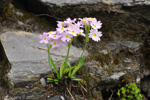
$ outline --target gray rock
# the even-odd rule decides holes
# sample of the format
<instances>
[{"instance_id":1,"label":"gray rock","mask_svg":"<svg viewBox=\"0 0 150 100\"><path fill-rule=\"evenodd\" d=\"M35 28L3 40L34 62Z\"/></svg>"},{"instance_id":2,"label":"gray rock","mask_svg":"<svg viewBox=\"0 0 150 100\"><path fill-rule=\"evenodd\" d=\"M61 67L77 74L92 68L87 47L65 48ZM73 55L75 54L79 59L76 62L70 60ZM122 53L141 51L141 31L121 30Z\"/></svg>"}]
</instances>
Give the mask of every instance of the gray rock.
<instances>
[{"instance_id":1,"label":"gray rock","mask_svg":"<svg viewBox=\"0 0 150 100\"><path fill-rule=\"evenodd\" d=\"M136 42L128 41L124 41L126 42L121 42L120 46L121 44L121 46L125 46L131 49L135 49L139 50L140 46L140 43Z\"/></svg>"},{"instance_id":2,"label":"gray rock","mask_svg":"<svg viewBox=\"0 0 150 100\"><path fill-rule=\"evenodd\" d=\"M116 72L111 75L111 76L104 78L107 80L118 80L121 76L125 75L125 72L120 72L116 73Z\"/></svg>"},{"instance_id":3,"label":"gray rock","mask_svg":"<svg viewBox=\"0 0 150 100\"><path fill-rule=\"evenodd\" d=\"M99 52L104 54L104 55L108 54L108 51L105 49L104 49Z\"/></svg>"},{"instance_id":4,"label":"gray rock","mask_svg":"<svg viewBox=\"0 0 150 100\"><path fill-rule=\"evenodd\" d=\"M45 44L40 44L39 41L38 35L35 35L35 34L22 31L7 31L0 36L5 49L7 55L10 62L12 66L11 73L9 73L9 76L14 84L19 83L17 82L32 81L32 77L39 77L40 74L45 74L49 72L50 72L50 68L48 64L48 60L47 49ZM80 55L82 52L82 50L73 46L71 46L69 58L69 62L71 63L76 61L80 56ZM66 46L61 48L59 53L57 55L51 54L52 57L54 61L55 62L59 60L65 59L67 52L66 52L68 47ZM56 66L58 67L60 64L60 63ZM87 52L84 53L87 55Z\"/></svg>"},{"instance_id":5,"label":"gray rock","mask_svg":"<svg viewBox=\"0 0 150 100\"><path fill-rule=\"evenodd\" d=\"M24 23L22 21L18 21L19 26L20 25L24 25Z\"/></svg>"},{"instance_id":6,"label":"gray rock","mask_svg":"<svg viewBox=\"0 0 150 100\"><path fill-rule=\"evenodd\" d=\"M110 49L112 51L117 50L115 49L119 48L120 45L119 42L111 41L113 42L109 42L107 45Z\"/></svg>"},{"instance_id":7,"label":"gray rock","mask_svg":"<svg viewBox=\"0 0 150 100\"><path fill-rule=\"evenodd\" d=\"M42 79L41 77L40 82L42 85L43 86L45 87L46 85L46 81L43 77Z\"/></svg>"},{"instance_id":8,"label":"gray rock","mask_svg":"<svg viewBox=\"0 0 150 100\"><path fill-rule=\"evenodd\" d=\"M123 60L125 63L131 63L132 61L133 60L127 58Z\"/></svg>"},{"instance_id":9,"label":"gray rock","mask_svg":"<svg viewBox=\"0 0 150 100\"><path fill-rule=\"evenodd\" d=\"M150 3L150 1L147 1L145 0L145 2L141 1L142 2L138 3L133 0L20 0L16 0L14 1L17 7L22 8L26 8L32 12L38 14L45 14L42 16L47 16L47 15L52 17L58 20L62 20L67 18L68 17L83 17L92 16L94 12L95 13L98 13L96 12L102 11L103 5L100 5L104 3L108 4L113 5L119 4L120 6L124 5L125 6L129 6L145 4L145 3L148 4ZM109 11L111 8L111 11L117 11L117 13L119 12L121 7L117 8L119 9L112 10L115 8L107 7ZM21 7L19 6L22 5ZM93 5L95 6L92 6Z\"/></svg>"},{"instance_id":10,"label":"gray rock","mask_svg":"<svg viewBox=\"0 0 150 100\"><path fill-rule=\"evenodd\" d=\"M63 96L61 96L57 95L53 97L47 100L65 100Z\"/></svg>"},{"instance_id":11,"label":"gray rock","mask_svg":"<svg viewBox=\"0 0 150 100\"><path fill-rule=\"evenodd\" d=\"M140 49L141 45L140 43L131 41L111 41L106 45L111 49L109 50L113 51L120 48L121 46L124 47L129 47L127 48L132 49L136 51Z\"/></svg>"},{"instance_id":12,"label":"gray rock","mask_svg":"<svg viewBox=\"0 0 150 100\"><path fill-rule=\"evenodd\" d=\"M68 4L69 5L82 4L96 3L102 2L101 1L103 0L40 0L41 2L46 3L58 5L61 6L59 5L64 5Z\"/></svg>"},{"instance_id":13,"label":"gray rock","mask_svg":"<svg viewBox=\"0 0 150 100\"><path fill-rule=\"evenodd\" d=\"M147 5L150 1L146 0L134 0L136 1L132 0L72 0L74 1L70 0L35 0L35 2L40 2L44 4L51 5L61 6L68 5L73 5L88 4L101 3L114 4L118 4L129 5L133 4L131 5L145 4L146 1L147 3Z\"/></svg>"},{"instance_id":14,"label":"gray rock","mask_svg":"<svg viewBox=\"0 0 150 100\"><path fill-rule=\"evenodd\" d=\"M20 16L21 16L25 15L21 12L17 11L16 14Z\"/></svg>"}]
</instances>

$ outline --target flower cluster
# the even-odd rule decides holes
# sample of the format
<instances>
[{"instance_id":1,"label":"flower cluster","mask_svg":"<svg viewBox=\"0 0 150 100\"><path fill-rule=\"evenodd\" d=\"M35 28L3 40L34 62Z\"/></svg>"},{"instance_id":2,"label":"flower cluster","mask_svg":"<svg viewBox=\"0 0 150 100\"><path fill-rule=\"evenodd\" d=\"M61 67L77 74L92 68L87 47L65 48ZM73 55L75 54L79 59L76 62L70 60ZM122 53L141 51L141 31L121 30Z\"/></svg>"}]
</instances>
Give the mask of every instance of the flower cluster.
<instances>
[{"instance_id":1,"label":"flower cluster","mask_svg":"<svg viewBox=\"0 0 150 100\"><path fill-rule=\"evenodd\" d=\"M81 35L85 37L86 35L84 31L85 31L84 27L87 26L90 28L89 32L87 36L90 38L91 38L95 41L100 41L100 37L102 36L101 32L97 30L100 29L102 27L102 23L95 18L80 18L76 19L76 18L72 20L69 18L68 18L64 21L59 21L57 22L57 26L56 31L44 32L42 36L41 34L39 37L41 39L40 42L41 43L49 44L48 43L52 46L51 52L56 53L58 52L58 48L61 46L63 46L67 43L71 43L69 42L74 38L72 37L76 37L80 35Z\"/></svg>"}]
</instances>

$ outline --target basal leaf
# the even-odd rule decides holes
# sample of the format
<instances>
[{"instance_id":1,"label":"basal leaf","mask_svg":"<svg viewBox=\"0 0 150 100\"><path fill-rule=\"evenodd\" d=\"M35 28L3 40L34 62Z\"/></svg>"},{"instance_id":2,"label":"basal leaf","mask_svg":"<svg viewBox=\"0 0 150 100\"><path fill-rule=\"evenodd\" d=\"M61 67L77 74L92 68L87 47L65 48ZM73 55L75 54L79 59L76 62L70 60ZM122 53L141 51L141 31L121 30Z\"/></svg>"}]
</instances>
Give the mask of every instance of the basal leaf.
<instances>
[{"instance_id":1,"label":"basal leaf","mask_svg":"<svg viewBox=\"0 0 150 100\"><path fill-rule=\"evenodd\" d=\"M76 81L80 81L82 80L78 78L74 78L72 80Z\"/></svg>"}]
</instances>

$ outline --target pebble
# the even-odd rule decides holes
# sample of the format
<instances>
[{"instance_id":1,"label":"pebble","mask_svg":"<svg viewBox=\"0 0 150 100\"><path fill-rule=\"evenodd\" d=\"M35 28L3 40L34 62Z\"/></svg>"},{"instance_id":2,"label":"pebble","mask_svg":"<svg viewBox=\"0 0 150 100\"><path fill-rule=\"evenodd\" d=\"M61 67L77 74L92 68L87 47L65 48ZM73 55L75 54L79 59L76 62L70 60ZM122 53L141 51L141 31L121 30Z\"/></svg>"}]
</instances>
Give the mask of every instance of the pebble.
<instances>
[{"instance_id":1,"label":"pebble","mask_svg":"<svg viewBox=\"0 0 150 100\"><path fill-rule=\"evenodd\" d=\"M43 86L45 87L46 85L46 81L43 77L42 79L41 77L40 82L42 85Z\"/></svg>"}]
</instances>

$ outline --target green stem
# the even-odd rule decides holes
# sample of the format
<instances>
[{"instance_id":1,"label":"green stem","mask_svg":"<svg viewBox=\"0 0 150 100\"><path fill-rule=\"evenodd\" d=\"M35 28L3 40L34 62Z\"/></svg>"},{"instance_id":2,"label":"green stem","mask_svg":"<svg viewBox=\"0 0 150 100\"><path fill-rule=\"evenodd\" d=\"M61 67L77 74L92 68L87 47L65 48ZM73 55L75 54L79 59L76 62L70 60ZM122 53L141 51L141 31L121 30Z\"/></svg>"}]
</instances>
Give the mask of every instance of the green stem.
<instances>
[{"instance_id":1,"label":"green stem","mask_svg":"<svg viewBox=\"0 0 150 100\"><path fill-rule=\"evenodd\" d=\"M48 56L50 69L53 77L55 78L54 74L53 73L50 61L51 55L50 57L50 53L51 45L50 47L47 43L48 52Z\"/></svg>"},{"instance_id":2,"label":"green stem","mask_svg":"<svg viewBox=\"0 0 150 100\"><path fill-rule=\"evenodd\" d=\"M69 55L71 44L70 42L68 45L68 47L67 56L65 62L68 63Z\"/></svg>"},{"instance_id":3,"label":"green stem","mask_svg":"<svg viewBox=\"0 0 150 100\"><path fill-rule=\"evenodd\" d=\"M82 53L80 57L81 58L82 58L87 46L87 43L89 42L86 42Z\"/></svg>"},{"instance_id":4,"label":"green stem","mask_svg":"<svg viewBox=\"0 0 150 100\"><path fill-rule=\"evenodd\" d=\"M68 62L70 49L72 41L73 41L73 38L72 38L70 43L68 44L68 48L67 55L65 61L65 67L66 67Z\"/></svg>"},{"instance_id":5,"label":"green stem","mask_svg":"<svg viewBox=\"0 0 150 100\"><path fill-rule=\"evenodd\" d=\"M89 36L88 38L90 28L90 24L89 26L85 25L85 28L86 40L82 53L79 59L76 63L75 65L77 65L79 62L81 58L82 58L87 46L88 40L89 42Z\"/></svg>"}]
</instances>

